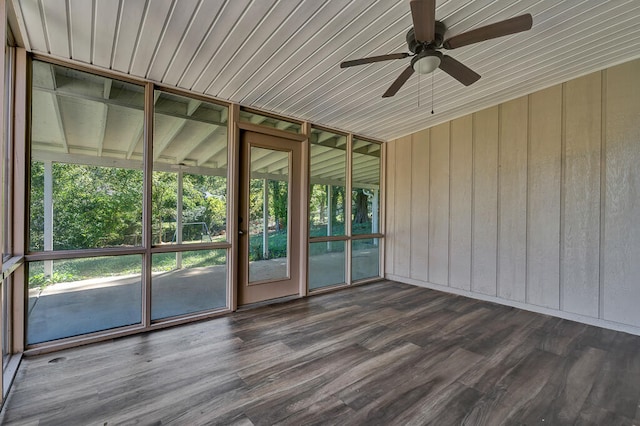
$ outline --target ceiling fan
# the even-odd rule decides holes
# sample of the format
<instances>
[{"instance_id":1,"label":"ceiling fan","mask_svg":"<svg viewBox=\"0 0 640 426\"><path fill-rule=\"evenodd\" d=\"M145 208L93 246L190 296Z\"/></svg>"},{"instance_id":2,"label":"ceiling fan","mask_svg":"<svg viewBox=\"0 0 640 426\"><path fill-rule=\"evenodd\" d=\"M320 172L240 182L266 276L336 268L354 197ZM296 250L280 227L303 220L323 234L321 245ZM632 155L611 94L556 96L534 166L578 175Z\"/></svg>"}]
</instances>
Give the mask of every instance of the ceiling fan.
<instances>
[{"instance_id":1,"label":"ceiling fan","mask_svg":"<svg viewBox=\"0 0 640 426\"><path fill-rule=\"evenodd\" d=\"M452 57L441 54L440 49L445 49L449 50L483 41L508 35L528 30L532 28L532 18L531 14L525 14L468 31L445 40L446 27L442 22L435 20L436 0L411 0L410 3L413 25L406 36L408 48L412 53L397 53L346 61L339 64L342 68L390 60L403 59L412 56L411 63L392 84L382 96L389 97L394 96L407 80L416 72L423 74L428 74L439 68L466 86L471 85L479 79L480 75Z\"/></svg>"}]
</instances>

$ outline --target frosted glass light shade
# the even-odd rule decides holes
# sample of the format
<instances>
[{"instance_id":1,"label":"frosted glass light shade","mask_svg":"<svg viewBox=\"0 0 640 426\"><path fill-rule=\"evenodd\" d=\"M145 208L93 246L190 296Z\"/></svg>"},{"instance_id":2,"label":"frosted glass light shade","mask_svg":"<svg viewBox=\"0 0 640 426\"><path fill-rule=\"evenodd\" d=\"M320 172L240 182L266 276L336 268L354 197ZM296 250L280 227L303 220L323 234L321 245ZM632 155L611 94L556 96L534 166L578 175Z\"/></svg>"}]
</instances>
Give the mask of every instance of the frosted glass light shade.
<instances>
[{"instance_id":1,"label":"frosted glass light shade","mask_svg":"<svg viewBox=\"0 0 640 426\"><path fill-rule=\"evenodd\" d=\"M432 72L439 67L441 60L439 56L433 55L428 55L430 56L425 56L416 60L413 66L414 70L418 73L423 74L428 74Z\"/></svg>"}]
</instances>

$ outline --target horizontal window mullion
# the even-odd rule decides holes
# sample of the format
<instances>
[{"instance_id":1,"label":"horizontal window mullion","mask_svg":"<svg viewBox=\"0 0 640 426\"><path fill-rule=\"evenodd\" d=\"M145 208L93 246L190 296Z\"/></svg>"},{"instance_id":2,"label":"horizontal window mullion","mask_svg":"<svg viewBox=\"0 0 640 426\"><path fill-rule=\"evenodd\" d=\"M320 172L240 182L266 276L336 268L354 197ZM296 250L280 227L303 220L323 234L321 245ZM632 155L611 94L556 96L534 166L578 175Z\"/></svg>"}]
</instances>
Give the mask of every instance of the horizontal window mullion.
<instances>
[{"instance_id":1,"label":"horizontal window mullion","mask_svg":"<svg viewBox=\"0 0 640 426\"><path fill-rule=\"evenodd\" d=\"M222 249L228 249L232 247L230 243L226 242L222 242L218 243L190 243L182 244L160 245L154 245L151 249L151 253L158 253L181 252L201 250Z\"/></svg>"},{"instance_id":2,"label":"horizontal window mullion","mask_svg":"<svg viewBox=\"0 0 640 426\"><path fill-rule=\"evenodd\" d=\"M372 234L361 234L353 235L349 238L352 240L368 239L377 238L384 238L384 234L376 233Z\"/></svg>"},{"instance_id":3,"label":"horizontal window mullion","mask_svg":"<svg viewBox=\"0 0 640 426\"><path fill-rule=\"evenodd\" d=\"M71 259L82 258L125 255L143 254L147 251L142 247L132 247L128 248L116 247L114 248L84 249L51 251L43 252L36 252L25 255L25 260L30 262L35 261Z\"/></svg>"},{"instance_id":4,"label":"horizontal window mullion","mask_svg":"<svg viewBox=\"0 0 640 426\"><path fill-rule=\"evenodd\" d=\"M309 240L310 243L322 242L337 241L348 241L350 238L347 236L342 235L344 236L328 236L310 237Z\"/></svg>"}]
</instances>

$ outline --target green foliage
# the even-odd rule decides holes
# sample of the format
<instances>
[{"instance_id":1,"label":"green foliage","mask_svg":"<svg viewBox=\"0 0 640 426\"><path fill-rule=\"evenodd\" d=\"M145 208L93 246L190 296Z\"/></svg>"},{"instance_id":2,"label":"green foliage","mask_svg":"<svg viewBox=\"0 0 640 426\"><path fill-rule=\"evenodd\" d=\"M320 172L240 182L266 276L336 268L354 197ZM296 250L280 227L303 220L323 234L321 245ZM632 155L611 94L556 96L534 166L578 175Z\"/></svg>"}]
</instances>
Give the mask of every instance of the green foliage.
<instances>
[{"instance_id":1,"label":"green foliage","mask_svg":"<svg viewBox=\"0 0 640 426\"><path fill-rule=\"evenodd\" d=\"M288 208L288 183L283 181L269 180L270 198L270 213L275 222L275 228L277 232L287 226Z\"/></svg>"},{"instance_id":2,"label":"green foliage","mask_svg":"<svg viewBox=\"0 0 640 426\"><path fill-rule=\"evenodd\" d=\"M345 193L345 186L332 186L315 184L311 185L310 196L310 205L309 212L310 216L311 236L327 236L327 226L330 219L332 226L332 235L344 235ZM332 194L331 201L331 217L329 218L328 197L330 188Z\"/></svg>"},{"instance_id":3,"label":"green foliage","mask_svg":"<svg viewBox=\"0 0 640 426\"><path fill-rule=\"evenodd\" d=\"M53 199L53 232L54 250L61 250L136 245L141 245L141 234L143 174L141 170L59 163L52 164ZM216 235L226 231L226 177L185 174L183 181L183 222L203 222L210 233ZM168 172L154 172L152 180L152 210L154 243L171 241L174 237L177 207L177 174ZM30 249L34 251L44 250L44 163L33 162L31 168L30 217ZM184 241L205 239L200 230L191 226L183 237Z\"/></svg>"},{"instance_id":4,"label":"green foliage","mask_svg":"<svg viewBox=\"0 0 640 426\"><path fill-rule=\"evenodd\" d=\"M54 249L59 250L104 247L123 245L128 236L141 232L142 200L142 172L137 170L55 163L52 167L53 189L53 219ZM35 161L32 165L30 207L31 221L30 246L32 250L42 250L44 246L44 165Z\"/></svg>"},{"instance_id":5,"label":"green foliage","mask_svg":"<svg viewBox=\"0 0 640 426\"><path fill-rule=\"evenodd\" d=\"M153 228L153 243L171 242L173 236L173 232L176 228L167 230L164 225L165 222L175 222L177 199L177 174L165 172L154 172L152 180L152 206Z\"/></svg>"},{"instance_id":6,"label":"green foliage","mask_svg":"<svg viewBox=\"0 0 640 426\"><path fill-rule=\"evenodd\" d=\"M269 232L268 236L269 252L267 259L275 259L285 257L287 256L287 229ZM249 246L249 261L264 260L265 258L263 255L263 234L261 233L250 235Z\"/></svg>"},{"instance_id":7,"label":"green foliage","mask_svg":"<svg viewBox=\"0 0 640 426\"><path fill-rule=\"evenodd\" d=\"M35 288L44 287L50 284L64 282L69 282L75 279L73 275L66 273L54 272L51 277L46 277L44 272L30 275L29 282L29 288Z\"/></svg>"}]
</instances>

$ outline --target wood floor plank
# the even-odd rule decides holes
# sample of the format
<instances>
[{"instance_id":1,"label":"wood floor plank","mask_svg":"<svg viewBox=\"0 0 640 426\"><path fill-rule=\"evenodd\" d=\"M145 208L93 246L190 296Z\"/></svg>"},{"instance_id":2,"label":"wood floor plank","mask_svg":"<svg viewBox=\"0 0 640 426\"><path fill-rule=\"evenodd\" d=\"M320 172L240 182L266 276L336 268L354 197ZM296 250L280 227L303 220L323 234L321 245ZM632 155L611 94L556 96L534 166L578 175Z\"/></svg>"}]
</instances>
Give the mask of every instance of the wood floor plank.
<instances>
[{"instance_id":1,"label":"wood floor plank","mask_svg":"<svg viewBox=\"0 0 640 426\"><path fill-rule=\"evenodd\" d=\"M602 366L606 353L599 349L591 348L576 357L564 358L562 367L558 374L554 374L534 399L527 405L521 408L520 412L514 416L520 423L531 424L544 422L548 424L572 424L578 421L578 415L593 386L595 378Z\"/></svg>"},{"instance_id":2,"label":"wood floor plank","mask_svg":"<svg viewBox=\"0 0 640 426\"><path fill-rule=\"evenodd\" d=\"M501 424L640 424L640 337L395 282L383 281L325 294L241 311L221 318L23 359L15 382L0 416L2 425L139 424L311 425L320 424L440 424L496 425Z\"/></svg>"}]
</instances>

